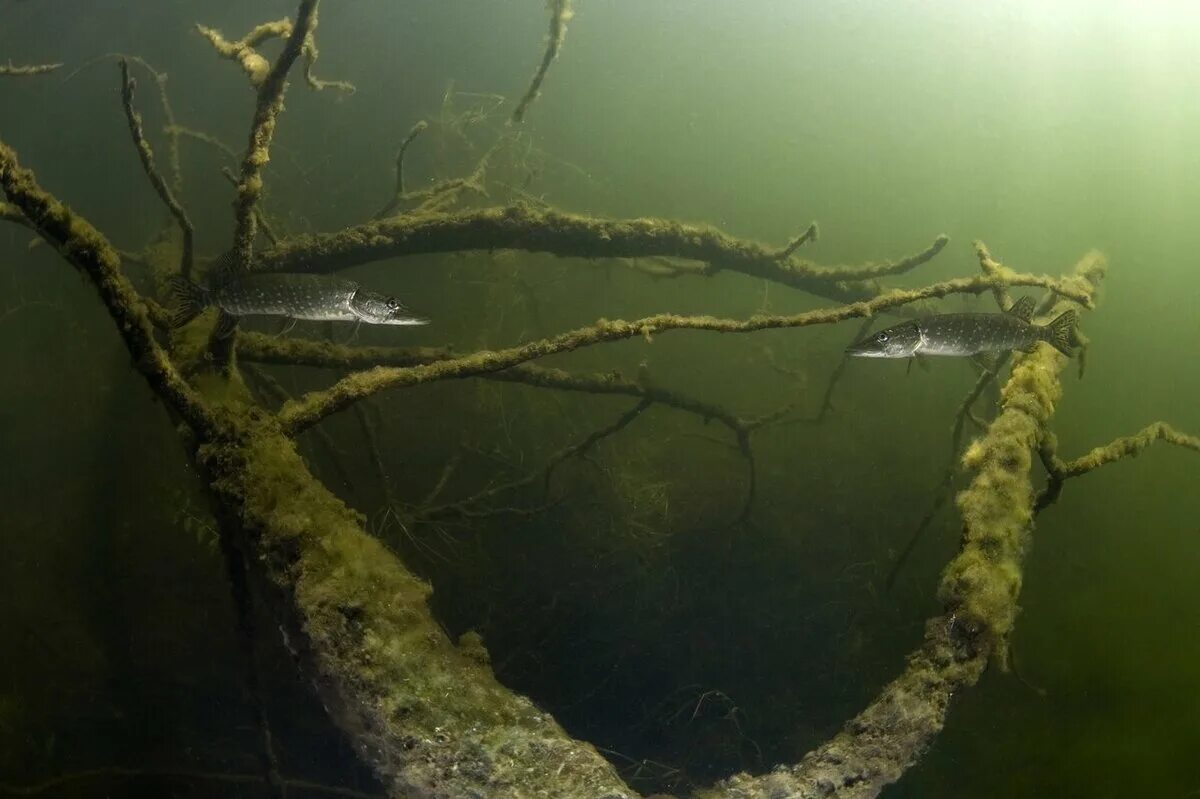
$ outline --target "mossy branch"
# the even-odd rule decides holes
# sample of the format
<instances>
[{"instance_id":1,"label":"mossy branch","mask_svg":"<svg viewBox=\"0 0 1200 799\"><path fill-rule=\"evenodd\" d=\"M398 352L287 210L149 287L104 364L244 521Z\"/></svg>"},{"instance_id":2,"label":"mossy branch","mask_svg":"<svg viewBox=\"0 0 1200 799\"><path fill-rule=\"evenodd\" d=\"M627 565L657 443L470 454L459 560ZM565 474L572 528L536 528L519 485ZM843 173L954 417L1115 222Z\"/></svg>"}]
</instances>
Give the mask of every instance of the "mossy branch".
<instances>
[{"instance_id":1,"label":"mossy branch","mask_svg":"<svg viewBox=\"0 0 1200 799\"><path fill-rule=\"evenodd\" d=\"M292 27L288 19L258 25L241 39L233 42L228 41L218 30L197 24L197 31L209 41L220 56L238 63L249 79L253 86L258 87L265 81L271 69L269 61L255 50L260 43L275 38L284 38L290 35Z\"/></svg>"},{"instance_id":2,"label":"mossy branch","mask_svg":"<svg viewBox=\"0 0 1200 799\"><path fill-rule=\"evenodd\" d=\"M318 0L301 0L295 23L281 53L259 83L255 111L246 152L242 162L235 202L235 225L233 247L238 268L247 269L252 260L254 239L257 225L253 211L262 193L263 184L261 172L270 159L269 153L278 117L282 110L287 74L299 56L316 23Z\"/></svg>"},{"instance_id":3,"label":"mossy branch","mask_svg":"<svg viewBox=\"0 0 1200 799\"><path fill-rule=\"evenodd\" d=\"M254 206L253 212L255 216L256 224L259 229L271 245L277 244L280 239L267 219L263 207L262 200ZM221 172L228 182L236 188L238 185L238 178L228 167L222 167Z\"/></svg>"},{"instance_id":4,"label":"mossy branch","mask_svg":"<svg viewBox=\"0 0 1200 799\"><path fill-rule=\"evenodd\" d=\"M1184 433L1164 422L1158 420L1132 435L1119 437L1105 445L1096 447L1084 455L1070 461L1064 461L1057 455L1057 438L1049 432L1043 438L1038 452L1048 473L1047 485L1038 497L1036 508L1040 511L1057 501L1066 480L1077 477L1114 462L1129 457L1135 457L1151 445L1160 442L1200 452L1200 437Z\"/></svg>"},{"instance_id":5,"label":"mossy branch","mask_svg":"<svg viewBox=\"0 0 1200 799\"><path fill-rule=\"evenodd\" d=\"M0 221L8 222L20 225L28 228L36 232L36 228L22 212L14 205L0 201Z\"/></svg>"},{"instance_id":6,"label":"mossy branch","mask_svg":"<svg viewBox=\"0 0 1200 799\"><path fill-rule=\"evenodd\" d=\"M1200 452L1200 437L1189 435L1177 430L1167 423L1161 421L1150 424L1136 434L1117 438L1105 445L1097 447L1080 457L1064 463L1061 469L1055 471L1065 479L1078 476L1123 458L1137 456L1143 450L1157 442L1162 442Z\"/></svg>"},{"instance_id":7,"label":"mossy branch","mask_svg":"<svg viewBox=\"0 0 1200 799\"><path fill-rule=\"evenodd\" d=\"M305 61L304 74L307 85L314 91L321 91L325 89L334 89L347 94L352 94L356 93L356 88L352 83L341 80L323 80L316 77L314 73L314 66L319 57L319 52L317 48L314 36L311 29L304 41L303 50L303 56ZM312 27L316 27L316 20L314 16Z\"/></svg>"},{"instance_id":8,"label":"mossy branch","mask_svg":"<svg viewBox=\"0 0 1200 799\"><path fill-rule=\"evenodd\" d=\"M779 259L776 250L756 242L736 238L712 227L654 218L602 219L545 208L518 205L448 213L425 212L373 221L331 233L295 237L260 253L254 269L272 272L331 272L375 261L409 255L480 250L512 249L583 258L636 258L658 256L683 258L711 265L695 274L711 275L724 270L769 280L840 301L861 299L875 292L858 281L907 272L935 258L949 241L941 235L927 249L908 257L879 264L825 267L794 257ZM1014 274L1005 269L997 277Z\"/></svg>"},{"instance_id":9,"label":"mossy branch","mask_svg":"<svg viewBox=\"0 0 1200 799\"><path fill-rule=\"evenodd\" d=\"M182 248L179 272L185 278L190 279L193 265L194 251L193 247L194 229L190 219L157 169L152 148L145 137L141 117L133 106L135 83L129 73L128 63L123 57L119 62L122 84L122 103L131 136L144 170L152 186L180 228L182 235Z\"/></svg>"},{"instance_id":10,"label":"mossy branch","mask_svg":"<svg viewBox=\"0 0 1200 799\"><path fill-rule=\"evenodd\" d=\"M167 140L167 158L170 169L172 191L177 194L182 192L183 181L179 147L180 133L184 130L178 126L167 90L167 74L156 69L142 57L135 55L118 52L109 52L91 59L81 64L63 79L64 83L71 80L82 71L98 63L108 60L124 61L142 68L155 82L164 119L163 132Z\"/></svg>"},{"instance_id":11,"label":"mossy branch","mask_svg":"<svg viewBox=\"0 0 1200 799\"><path fill-rule=\"evenodd\" d=\"M1020 567L1035 506L1029 472L1032 454L1037 451L1061 393L1058 375L1068 360L1046 344L1027 355L1017 357L1011 375L1001 393L1001 410L982 437L971 443L961 460L974 477L956 500L964 522L963 545L959 554L945 569L938 596L971 634L982 637L1001 663L1006 663L1007 639L1015 621L1021 578ZM1096 290L1105 270L1105 260L1093 252L1076 266L1075 274ZM1065 302L1042 307L1052 316L1065 309Z\"/></svg>"},{"instance_id":12,"label":"mossy branch","mask_svg":"<svg viewBox=\"0 0 1200 799\"><path fill-rule=\"evenodd\" d=\"M391 215L400 204L405 194L404 167L404 159L408 148L417 137L429 126L425 120L420 120L413 125L400 145L395 158L395 184L392 198L374 215L373 219L380 219Z\"/></svg>"},{"instance_id":13,"label":"mossy branch","mask_svg":"<svg viewBox=\"0 0 1200 799\"><path fill-rule=\"evenodd\" d=\"M1013 273L994 277L983 276L945 281L917 289L894 289L865 301L793 315L763 315L744 320L726 319L708 316L686 316L659 314L630 322L602 320L593 325L505 350L481 352L432 364L403 368L381 367L349 375L326 390L313 392L281 409L280 417L284 430L293 435L360 399L390 388L465 377L506 369L524 362L597 344L653 335L672 330L688 329L727 333L746 333L768 329L796 328L860 318L921 300L944 297L951 294L978 293L992 289L1001 277L1009 284L1038 286L1076 297L1084 305L1091 305L1091 293L1079 294L1080 287L1065 279Z\"/></svg>"},{"instance_id":14,"label":"mossy branch","mask_svg":"<svg viewBox=\"0 0 1200 799\"><path fill-rule=\"evenodd\" d=\"M1004 658L1005 640L1015 618L1021 559L1033 510L1029 470L1032 451L1054 409L1060 390L1057 375L1067 360L1047 345L1020 359L1004 389L1002 410L982 438L970 447L964 461L976 474L958 501L965 522L961 550L944 571L939 593L947 612L926 622L924 644L909 657L905 672L883 690L864 711L847 723L836 737L804 757L798 765L779 767L765 776L738 775L699 795L705 799L766 799L777 796L813 799L872 797L900 777L941 730L954 693L977 683L991 657ZM1103 259L1091 253L1077 265L1074 275L1094 291L1105 270Z\"/></svg>"},{"instance_id":15,"label":"mossy branch","mask_svg":"<svg viewBox=\"0 0 1200 799\"><path fill-rule=\"evenodd\" d=\"M217 419L178 373L165 352L155 339L151 315L145 302L120 270L120 256L103 235L84 219L56 200L38 185L32 172L20 166L15 152L0 141L0 187L36 230L70 262L91 279L134 359L135 365L151 385L189 425L199 432L215 434L218 428Z\"/></svg>"},{"instance_id":16,"label":"mossy branch","mask_svg":"<svg viewBox=\"0 0 1200 799\"><path fill-rule=\"evenodd\" d=\"M63 63L53 63L37 65L15 65L10 61L6 64L0 64L0 77L6 76L15 77L27 77L46 74L54 71L62 67Z\"/></svg>"},{"instance_id":17,"label":"mossy branch","mask_svg":"<svg viewBox=\"0 0 1200 799\"><path fill-rule=\"evenodd\" d=\"M549 0L548 5L550 13L549 29L542 59L535 72L525 93L520 100L511 117L511 122L515 124L521 123L531 104L539 95L541 86L552 62L556 59L560 51L565 37L566 25L573 15L571 0Z\"/></svg>"},{"instance_id":18,"label":"mossy branch","mask_svg":"<svg viewBox=\"0 0 1200 799\"><path fill-rule=\"evenodd\" d=\"M819 228L817 222L813 221L805 231L791 241L777 253L776 257L781 260L787 259L798 249L802 246L810 242L815 242L819 236ZM944 236L939 237L943 245L949 240Z\"/></svg>"},{"instance_id":19,"label":"mossy branch","mask_svg":"<svg viewBox=\"0 0 1200 799\"><path fill-rule=\"evenodd\" d=\"M429 587L407 571L381 544L364 533L360 518L311 477L290 440L281 436L271 417L256 410L211 410L178 374L156 341L147 307L120 271L117 253L94 228L38 187L32 173L20 167L12 150L0 142L0 188L58 251L87 275L96 288L136 364L154 391L192 427L195 459L210 487L218 516L247 543L262 589L271 595L289 637L315 675L326 706L337 721L355 736L392 794L451 798L484 793L523 796L546 791L562 796L630 796L611 767L591 746L568 737L552 718L498 684L489 670L451 644L427 608Z\"/></svg>"}]
</instances>

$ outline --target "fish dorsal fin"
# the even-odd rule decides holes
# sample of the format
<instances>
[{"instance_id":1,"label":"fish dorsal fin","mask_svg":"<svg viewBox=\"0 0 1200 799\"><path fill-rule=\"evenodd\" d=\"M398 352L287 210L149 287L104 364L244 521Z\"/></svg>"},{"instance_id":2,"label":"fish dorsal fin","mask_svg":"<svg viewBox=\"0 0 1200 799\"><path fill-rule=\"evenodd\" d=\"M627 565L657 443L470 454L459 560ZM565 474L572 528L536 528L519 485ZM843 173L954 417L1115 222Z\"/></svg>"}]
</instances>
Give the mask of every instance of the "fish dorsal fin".
<instances>
[{"instance_id":1,"label":"fish dorsal fin","mask_svg":"<svg viewBox=\"0 0 1200 799\"><path fill-rule=\"evenodd\" d=\"M217 339L226 339L233 335L241 318L221 310L219 314L212 333L212 336Z\"/></svg>"},{"instance_id":2,"label":"fish dorsal fin","mask_svg":"<svg viewBox=\"0 0 1200 799\"><path fill-rule=\"evenodd\" d=\"M207 282L210 287L215 288L221 287L232 281L239 276L235 249L231 248L215 258L209 265L207 271Z\"/></svg>"},{"instance_id":3,"label":"fish dorsal fin","mask_svg":"<svg viewBox=\"0 0 1200 799\"><path fill-rule=\"evenodd\" d=\"M1031 322L1035 308L1035 301L1032 296L1026 295L1014 301L1007 311L1008 314L1027 322Z\"/></svg>"}]
</instances>

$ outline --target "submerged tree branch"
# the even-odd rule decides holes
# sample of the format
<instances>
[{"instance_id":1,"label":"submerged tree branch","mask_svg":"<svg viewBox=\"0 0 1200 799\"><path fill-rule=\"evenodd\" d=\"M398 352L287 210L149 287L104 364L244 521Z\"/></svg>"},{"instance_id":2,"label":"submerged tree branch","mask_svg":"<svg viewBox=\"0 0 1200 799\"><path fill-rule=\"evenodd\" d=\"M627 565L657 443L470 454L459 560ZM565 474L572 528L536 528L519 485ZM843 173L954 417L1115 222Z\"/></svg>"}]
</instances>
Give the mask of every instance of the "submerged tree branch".
<instances>
[{"instance_id":1,"label":"submerged tree branch","mask_svg":"<svg viewBox=\"0 0 1200 799\"><path fill-rule=\"evenodd\" d=\"M374 215L373 219L380 219L391 215L400 204L405 194L404 165L404 159L408 148L417 137L429 126L425 120L419 120L409 131L399 147L395 159L395 184L392 198Z\"/></svg>"},{"instance_id":2,"label":"submerged tree branch","mask_svg":"<svg viewBox=\"0 0 1200 799\"><path fill-rule=\"evenodd\" d=\"M56 70L62 67L63 63L55 63L36 65L14 65L11 61L6 64L0 64L0 76L26 77L45 74Z\"/></svg>"},{"instance_id":3,"label":"submerged tree branch","mask_svg":"<svg viewBox=\"0 0 1200 799\"><path fill-rule=\"evenodd\" d=\"M178 373L166 353L156 341L150 314L144 301L120 270L120 256L99 231L43 190L37 183L32 172L21 167L13 150L0 141L0 185L11 202L18 207L34 228L67 260L87 275L93 282L135 361L135 366L196 432L215 434L218 426L216 417Z\"/></svg>"},{"instance_id":4,"label":"submerged tree branch","mask_svg":"<svg viewBox=\"0 0 1200 799\"><path fill-rule=\"evenodd\" d=\"M927 621L923 645L909 657L906 670L832 740L806 755L798 765L779 767L764 776L739 775L718 785L709 795L726 799L763 799L785 796L795 799L816 799L873 797L903 774L941 730L954 693L977 682L991 657L1005 663L1007 639L1015 619L1021 580L1021 565L1033 512L1033 497L1030 476L1031 454L1055 408L1062 389L1057 377L1067 359L1047 345L1020 357L1004 388L1002 410L982 437L969 448L963 461L974 477L957 499L964 527L960 551L944 570L938 594L946 613ZM1105 271L1104 260L1092 255L1080 262L1074 273L1094 291Z\"/></svg>"},{"instance_id":5,"label":"submerged tree branch","mask_svg":"<svg viewBox=\"0 0 1200 799\"><path fill-rule=\"evenodd\" d=\"M141 117L133 106L135 84L130 75L127 61L123 58L119 61L122 83L122 103L130 133L144 170L152 186L180 228L182 235L182 248L179 272L185 278L190 279L193 265L193 246L194 228L186 212L180 204L158 170L155 161L153 151L144 134Z\"/></svg>"},{"instance_id":6,"label":"submerged tree branch","mask_svg":"<svg viewBox=\"0 0 1200 799\"><path fill-rule=\"evenodd\" d=\"M486 351L433 364L403 368L381 367L349 375L327 390L313 392L281 409L280 419L284 429L293 435L359 399L389 388L464 377L506 369L524 362L593 345L673 330L688 329L728 333L746 333L759 330L803 327L867 316L916 301L961 293L980 293L994 287L1001 276L979 276L950 280L917 289L895 289L866 301L788 316L756 316L744 321L704 316L655 315L630 322L602 320L593 325L527 344L498 351ZM1002 276L1008 285L1030 285L1050 289L1090 307L1092 297L1071 278L1058 279L1042 276L1011 273Z\"/></svg>"},{"instance_id":7,"label":"submerged tree branch","mask_svg":"<svg viewBox=\"0 0 1200 799\"><path fill-rule=\"evenodd\" d=\"M1057 455L1057 438L1049 432L1043 438L1039 448L1039 454L1048 474L1047 484L1039 496L1036 507L1039 511L1053 504L1060 496L1065 481L1127 457L1135 457L1154 443L1161 442L1200 452L1200 438L1177 430L1167 423L1161 421L1152 423L1133 435L1119 437L1105 445L1096 447L1084 455L1070 461L1064 461Z\"/></svg>"},{"instance_id":8,"label":"submerged tree branch","mask_svg":"<svg viewBox=\"0 0 1200 799\"><path fill-rule=\"evenodd\" d=\"M377 220L326 234L294 237L260 253L254 269L271 272L330 272L378 260L408 255L479 250L514 249L586 258L620 258L671 256L712 264L708 274L725 269L807 290L832 291L831 283L860 281L909 271L937 256L949 241L941 235L926 250L898 261L860 266L823 267L795 257L779 258L777 251L755 242L735 238L713 227L652 218L610 220L521 205L448 213L430 213ZM839 291L839 299L860 299L871 291L846 287Z\"/></svg>"},{"instance_id":9,"label":"submerged tree branch","mask_svg":"<svg viewBox=\"0 0 1200 799\"><path fill-rule=\"evenodd\" d=\"M511 116L511 123L521 123L529 107L539 94L541 85L552 63L558 55L565 37L566 23L572 18L571 0L549 0L550 20L546 45L541 62L535 72L526 91Z\"/></svg>"},{"instance_id":10,"label":"submerged tree branch","mask_svg":"<svg viewBox=\"0 0 1200 799\"><path fill-rule=\"evenodd\" d=\"M247 269L253 258L254 239L257 225L253 211L262 193L263 184L261 173L270 157L269 153L277 119L282 110L287 74L299 56L316 22L318 0L302 0L297 15L297 22L291 29L283 50L258 87L256 107L246 152L241 167L235 204L235 226L233 247L239 269Z\"/></svg>"}]
</instances>

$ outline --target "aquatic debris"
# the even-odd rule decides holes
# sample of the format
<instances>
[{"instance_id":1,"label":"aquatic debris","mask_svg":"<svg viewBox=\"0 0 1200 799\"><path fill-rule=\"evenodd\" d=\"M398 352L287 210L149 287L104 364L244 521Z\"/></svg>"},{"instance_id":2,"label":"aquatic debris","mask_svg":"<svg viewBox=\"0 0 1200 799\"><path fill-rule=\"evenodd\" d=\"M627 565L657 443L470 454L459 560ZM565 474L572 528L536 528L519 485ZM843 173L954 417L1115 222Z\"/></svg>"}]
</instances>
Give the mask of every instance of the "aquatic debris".
<instances>
[{"instance_id":1,"label":"aquatic debris","mask_svg":"<svg viewBox=\"0 0 1200 799\"><path fill-rule=\"evenodd\" d=\"M15 65L10 61L6 64L0 64L0 76L12 76L16 77L23 76L32 76L45 74L56 70L62 67L63 63L55 63L35 65Z\"/></svg>"}]
</instances>

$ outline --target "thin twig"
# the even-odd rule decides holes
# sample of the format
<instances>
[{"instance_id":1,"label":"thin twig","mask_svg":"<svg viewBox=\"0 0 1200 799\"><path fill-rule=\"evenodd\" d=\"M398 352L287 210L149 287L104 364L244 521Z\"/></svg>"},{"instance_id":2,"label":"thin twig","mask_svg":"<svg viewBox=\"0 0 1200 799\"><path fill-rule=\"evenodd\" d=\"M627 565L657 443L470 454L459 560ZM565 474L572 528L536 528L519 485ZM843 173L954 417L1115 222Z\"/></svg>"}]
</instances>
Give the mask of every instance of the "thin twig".
<instances>
[{"instance_id":1,"label":"thin twig","mask_svg":"<svg viewBox=\"0 0 1200 799\"><path fill-rule=\"evenodd\" d=\"M539 94L541 85L551 64L559 53L565 36L566 24L572 17L571 0L550 0L549 5L550 14L549 29L545 48L542 59L535 72L526 91L512 114L511 122L515 124L521 123L529 107Z\"/></svg>"},{"instance_id":2,"label":"thin twig","mask_svg":"<svg viewBox=\"0 0 1200 799\"><path fill-rule=\"evenodd\" d=\"M432 364L401 368L380 367L348 376L327 390L313 392L281 409L280 420L285 430L294 434L362 398L392 387L414 385L438 380L455 379L506 369L524 362L593 345L681 329L704 330L727 333L745 333L767 329L796 328L864 317L916 301L960 293L981 293L996 285L997 277L979 276L949 280L917 289L894 289L866 301L787 316L756 316L746 320L725 319L706 316L655 315L630 322L601 320L594 325L501 351L485 351ZM1036 285L1064 292L1078 293L1070 281L1015 273L1008 280L1017 285ZM1091 304L1091 295L1085 293L1079 297L1084 304Z\"/></svg>"},{"instance_id":3,"label":"thin twig","mask_svg":"<svg viewBox=\"0 0 1200 799\"><path fill-rule=\"evenodd\" d=\"M400 204L405 194L404 167L404 160L407 149L421 132L427 129L428 123L424 120L419 120L409 131L399 147L395 159L395 182L393 196L372 218L378 219L390 216Z\"/></svg>"},{"instance_id":4,"label":"thin twig","mask_svg":"<svg viewBox=\"0 0 1200 799\"><path fill-rule=\"evenodd\" d=\"M1048 473L1047 485L1037 499L1036 510L1040 511L1057 501L1065 481L1127 457L1134 457L1153 444L1161 442L1200 452L1200 438L1177 430L1167 423L1161 421L1150 424L1133 435L1119 437L1105 445L1096 447L1084 455L1070 461L1063 461L1057 454L1057 440L1050 433L1043 437L1039 450L1039 454Z\"/></svg>"},{"instance_id":5,"label":"thin twig","mask_svg":"<svg viewBox=\"0 0 1200 799\"><path fill-rule=\"evenodd\" d=\"M194 228L186 212L177 200L156 167L153 151L144 135L141 117L134 108L133 104L135 83L129 74L128 62L123 58L119 60L122 83L122 102L131 136L145 172L153 187L180 228L183 240L179 274L190 280L193 264L193 246Z\"/></svg>"},{"instance_id":6,"label":"thin twig","mask_svg":"<svg viewBox=\"0 0 1200 799\"><path fill-rule=\"evenodd\" d=\"M282 110L287 74L299 56L316 22L318 0L301 0L297 15L297 22L293 25L283 50L258 87L257 100L246 153L241 166L235 209L235 226L233 246L238 269L247 269L253 258L254 240L257 224L253 210L262 193L261 171L267 162L277 120Z\"/></svg>"},{"instance_id":7,"label":"thin twig","mask_svg":"<svg viewBox=\"0 0 1200 799\"><path fill-rule=\"evenodd\" d=\"M63 63L55 63L36 65L15 65L10 61L6 64L0 65L0 76L25 77L46 74L62 67Z\"/></svg>"},{"instance_id":8,"label":"thin twig","mask_svg":"<svg viewBox=\"0 0 1200 799\"><path fill-rule=\"evenodd\" d=\"M784 260L790 257L798 248L811 241L814 242L819 238L819 230L817 222L813 221L803 233L794 239L780 251L776 256L779 260Z\"/></svg>"}]
</instances>

